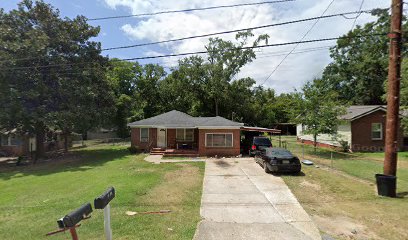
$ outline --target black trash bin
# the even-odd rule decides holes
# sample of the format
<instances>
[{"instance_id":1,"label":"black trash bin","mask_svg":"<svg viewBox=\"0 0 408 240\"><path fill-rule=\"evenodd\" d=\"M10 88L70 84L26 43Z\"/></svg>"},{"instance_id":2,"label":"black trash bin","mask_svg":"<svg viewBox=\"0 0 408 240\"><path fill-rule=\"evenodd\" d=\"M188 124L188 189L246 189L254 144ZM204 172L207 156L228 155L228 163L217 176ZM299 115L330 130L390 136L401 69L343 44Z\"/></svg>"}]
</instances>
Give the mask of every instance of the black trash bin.
<instances>
[{"instance_id":1,"label":"black trash bin","mask_svg":"<svg viewBox=\"0 0 408 240\"><path fill-rule=\"evenodd\" d=\"M396 176L380 174L375 174L377 186L378 195L390 197L396 197Z\"/></svg>"}]
</instances>

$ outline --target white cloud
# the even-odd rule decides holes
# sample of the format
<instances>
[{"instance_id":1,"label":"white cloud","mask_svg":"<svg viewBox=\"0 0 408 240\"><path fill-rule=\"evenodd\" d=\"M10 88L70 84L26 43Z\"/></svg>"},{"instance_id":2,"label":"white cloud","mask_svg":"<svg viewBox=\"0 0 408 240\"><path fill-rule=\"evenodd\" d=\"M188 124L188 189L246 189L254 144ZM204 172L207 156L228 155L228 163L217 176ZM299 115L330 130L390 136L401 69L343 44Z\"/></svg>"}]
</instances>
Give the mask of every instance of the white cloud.
<instances>
[{"instance_id":1,"label":"white cloud","mask_svg":"<svg viewBox=\"0 0 408 240\"><path fill-rule=\"evenodd\" d=\"M136 42L157 41L235 29L257 26L309 17L320 16L331 0L312 0L300 1L293 2L202 11L157 15L147 18L140 18L135 25L134 18L120 28L125 35ZM266 87L272 87L278 92L286 92L301 87L303 83L319 75L324 67L330 62L329 51L329 49L290 55L265 84ZM197 7L205 7L217 5L228 5L247 2L243 0L222 0L218 1L200 0L181 1L177 0L104 0L110 8L124 7L129 9L132 14L146 13L167 10L187 9ZM271 56L270 52L283 51L289 51L293 46L263 48L258 59L245 66L237 77L252 77L259 83L263 82L284 56ZM269 43L274 43L298 41L313 23L312 21L296 24L286 25L278 27L261 29L254 31L255 35L267 33L271 36ZM331 19L323 19L318 22L306 39L313 39L339 36L347 32L351 28L353 21L339 17ZM208 41L208 37L180 42L167 43L160 45L162 52L178 53L200 51L204 50L204 46ZM361 1L351 0L336 0L326 14L353 11L357 11ZM376 7L387 7L387 3L380 0L366 0L362 9L370 9ZM336 42L322 42L299 45L297 49L316 47L330 45ZM162 59L163 65L172 66L177 63L177 57ZM358 19L357 24L362 24L373 19L369 15L362 14ZM234 40L234 34L219 36L229 40Z\"/></svg>"}]
</instances>

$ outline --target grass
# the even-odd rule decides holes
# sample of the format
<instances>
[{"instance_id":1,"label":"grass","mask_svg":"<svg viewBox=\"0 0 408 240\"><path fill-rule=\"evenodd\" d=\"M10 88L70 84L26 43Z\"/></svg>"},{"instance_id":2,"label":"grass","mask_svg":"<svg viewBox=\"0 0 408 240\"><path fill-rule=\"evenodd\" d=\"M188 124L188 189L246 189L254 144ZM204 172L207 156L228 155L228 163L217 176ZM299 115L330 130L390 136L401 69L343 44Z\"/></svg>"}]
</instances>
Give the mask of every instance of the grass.
<instances>
[{"instance_id":1,"label":"grass","mask_svg":"<svg viewBox=\"0 0 408 240\"><path fill-rule=\"evenodd\" d=\"M406 239L408 235L408 211L404 210L408 208L408 202L406 198L399 198L393 199L389 198L377 197L375 191L375 185L364 181L360 181L356 178L334 172L332 170L312 167L303 167L303 171L306 175L302 177L290 176L283 176L284 179L301 204L310 215L321 231L340 239Z\"/></svg>"},{"instance_id":2,"label":"grass","mask_svg":"<svg viewBox=\"0 0 408 240\"><path fill-rule=\"evenodd\" d=\"M116 190L116 197L111 204L111 221L114 239L191 239L194 234L197 222L201 219L199 213L204 167L204 163L163 164L157 165L143 161L144 155L130 155L124 146L101 145L89 147L75 151L62 159L21 167L11 167L0 169L0 188L3 192L0 196L0 227L1 239L39 239L44 237L46 233L55 230L57 226L56 220L87 202L93 203L93 199L104 191L108 186L114 186ZM80 239L103 239L103 211L94 209L91 219L82 222L82 226L77 229ZM156 215L146 215L126 216L125 211L156 211L158 210L172 210L170 214ZM64 233L52 236L53 239L69 239L69 233Z\"/></svg>"},{"instance_id":3,"label":"grass","mask_svg":"<svg viewBox=\"0 0 408 240\"><path fill-rule=\"evenodd\" d=\"M399 152L399 160L397 190L399 197L394 199L377 196L376 191L374 174L382 172L384 153L359 153L347 154L319 148L315 153L313 147L305 145L303 150L300 144L296 143L295 138L286 137L288 142L288 149L301 157L303 152L306 159L312 160L321 168L303 166L304 176L284 176L285 181L321 230L339 239L406 239L408 235L408 212L403 209L408 209L408 152Z\"/></svg>"},{"instance_id":4,"label":"grass","mask_svg":"<svg viewBox=\"0 0 408 240\"><path fill-rule=\"evenodd\" d=\"M288 140L288 149L302 158L304 151L304 156L306 159L313 160L315 163L339 170L347 174L375 183L375 174L383 172L383 158L384 154L383 152L371 153L346 153L333 151L325 148L318 148L315 153L313 146L308 145L304 145L304 149L302 151L302 145L296 142L295 136L285 136L286 140ZM408 193L408 152L399 152L399 160L397 174L397 191L401 194Z\"/></svg>"}]
</instances>

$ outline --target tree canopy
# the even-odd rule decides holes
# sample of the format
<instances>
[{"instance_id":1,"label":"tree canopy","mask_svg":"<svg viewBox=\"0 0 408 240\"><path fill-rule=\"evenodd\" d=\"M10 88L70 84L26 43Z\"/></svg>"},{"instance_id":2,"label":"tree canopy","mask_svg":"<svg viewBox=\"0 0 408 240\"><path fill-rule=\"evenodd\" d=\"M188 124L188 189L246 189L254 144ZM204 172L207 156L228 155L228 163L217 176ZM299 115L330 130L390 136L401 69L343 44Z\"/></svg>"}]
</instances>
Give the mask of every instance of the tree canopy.
<instances>
[{"instance_id":1,"label":"tree canopy","mask_svg":"<svg viewBox=\"0 0 408 240\"><path fill-rule=\"evenodd\" d=\"M379 10L373 11L372 14L377 17L376 21L368 23L362 26L358 26L353 30L349 32L344 36L347 38L342 38L337 41L337 45L330 50L333 61L324 69L322 80L325 86L338 93L340 99L356 105L367 105L384 104L383 94L385 93L384 87L384 83L387 79L388 63L388 45L389 40L386 34L390 31L390 16L387 10ZM404 20L403 28L408 30L408 23ZM407 51L404 45L403 51Z\"/></svg>"},{"instance_id":2,"label":"tree canopy","mask_svg":"<svg viewBox=\"0 0 408 240\"><path fill-rule=\"evenodd\" d=\"M16 128L23 132L36 133L37 141L37 151L39 155L43 154L44 133L46 129L60 129L68 133L76 129L84 129L98 125L109 111L113 99L105 76L105 72L108 60L100 55L100 43L89 40L99 34L99 27L94 27L88 24L85 17L79 16L73 19L61 18L58 11L50 5L40 1L25 0L18 4L18 8L7 13L0 11L0 60L0 78L1 94L0 125L6 128Z\"/></svg>"}]
</instances>

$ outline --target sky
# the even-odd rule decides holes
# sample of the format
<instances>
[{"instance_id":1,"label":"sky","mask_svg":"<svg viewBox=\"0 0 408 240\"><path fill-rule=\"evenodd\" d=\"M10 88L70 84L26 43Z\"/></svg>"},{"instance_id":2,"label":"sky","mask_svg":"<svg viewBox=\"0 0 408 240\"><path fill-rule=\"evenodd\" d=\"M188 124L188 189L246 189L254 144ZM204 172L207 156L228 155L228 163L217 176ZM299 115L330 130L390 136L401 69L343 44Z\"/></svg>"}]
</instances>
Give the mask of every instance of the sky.
<instances>
[{"instance_id":1,"label":"sky","mask_svg":"<svg viewBox=\"0 0 408 240\"><path fill-rule=\"evenodd\" d=\"M91 25L101 27L100 35L94 39L101 42L102 48L106 48L185 37L264 25L305 18L321 16L332 0L297 0L295 1L261 5L179 13L163 14L146 17L136 17L93 21L89 21ZM335 41L300 44L271 76L272 72L294 45L256 49L257 58L252 62L244 66L234 79L249 77L255 79L257 83L273 89L278 93L290 92L301 88L304 83L320 76L325 66L331 62L330 55L328 47L335 45ZM54 0L43 0L60 10L61 16L72 18L78 15L83 15L92 18L156 12L160 11L185 9L237 4L262 2L262 0L221 0L215 1L199 0ZM208 42L208 38L198 38L184 41L102 52L105 56L120 58L128 58L201 51L205 50L205 46ZM297 41L308 31L315 21L254 30L256 36L263 34L269 34L269 44ZM321 19L308 34L304 40L338 37L346 33L352 28L354 20L342 17L326 19ZM362 0L334 0L325 15L345 12L358 11ZM175 67L180 57L140 60L140 64L155 63L163 65L168 72L170 67ZM363 0L362 10L389 7L391 1L377 0ZM18 0L0 0L0 7L8 11L17 7ZM368 14L361 14L356 21L357 26L375 20ZM235 33L218 36L226 40L235 41ZM348 15L349 18L356 16Z\"/></svg>"}]
</instances>

